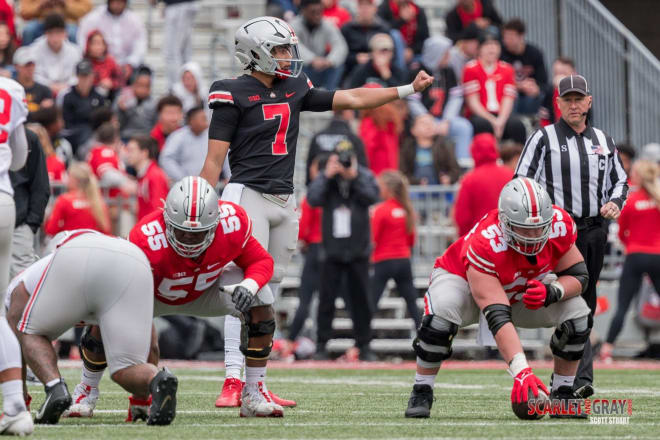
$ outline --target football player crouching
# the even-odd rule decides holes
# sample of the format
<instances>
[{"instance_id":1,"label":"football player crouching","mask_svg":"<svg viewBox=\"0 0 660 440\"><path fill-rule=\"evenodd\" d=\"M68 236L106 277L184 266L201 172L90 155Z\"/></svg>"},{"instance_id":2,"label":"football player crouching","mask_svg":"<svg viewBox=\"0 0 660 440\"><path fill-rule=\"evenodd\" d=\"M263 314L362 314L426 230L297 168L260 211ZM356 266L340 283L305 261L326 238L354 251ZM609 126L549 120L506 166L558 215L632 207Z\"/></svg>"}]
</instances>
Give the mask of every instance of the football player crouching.
<instances>
[{"instance_id":1,"label":"football player crouching","mask_svg":"<svg viewBox=\"0 0 660 440\"><path fill-rule=\"evenodd\" d=\"M266 365L271 349L275 325L273 307L273 296L267 284L273 273L273 259L252 235L252 222L242 207L233 203L219 200L213 188L202 177L186 177L173 185L168 194L164 208L146 216L136 224L129 234L129 240L144 251L150 264L154 281L154 316L179 314L203 317L232 315L244 319L243 331L248 341L241 349L246 357L246 385L242 388L240 417L283 417L283 407L273 402L265 383ZM70 417L91 417L99 394L98 387L106 365L101 335L96 326L83 334L80 351L83 362L82 379L73 392L73 404L64 415ZM149 402L131 397L127 422L145 418ZM153 329L149 361L157 366L159 359L158 342Z\"/></svg>"},{"instance_id":2,"label":"football player crouching","mask_svg":"<svg viewBox=\"0 0 660 440\"><path fill-rule=\"evenodd\" d=\"M576 399L572 387L577 368L592 326L589 308L579 294L587 287L588 275L584 259L575 245L577 229L574 222L567 212L552 204L548 193L535 181L523 177L512 180L504 187L499 198L498 207L482 218L470 232L451 245L436 261L425 300L424 316L413 345L417 358L416 374L405 417L429 418L432 404L434 382L443 360L451 356L453 339L459 328L478 322L482 311L502 356L514 381L511 398L514 408L538 396L541 389L553 399L565 401ZM550 342L554 360L551 394L528 365L515 326L526 328L556 327ZM550 283L541 282L552 272L558 278ZM583 412L572 417L587 417Z\"/></svg>"}]
</instances>

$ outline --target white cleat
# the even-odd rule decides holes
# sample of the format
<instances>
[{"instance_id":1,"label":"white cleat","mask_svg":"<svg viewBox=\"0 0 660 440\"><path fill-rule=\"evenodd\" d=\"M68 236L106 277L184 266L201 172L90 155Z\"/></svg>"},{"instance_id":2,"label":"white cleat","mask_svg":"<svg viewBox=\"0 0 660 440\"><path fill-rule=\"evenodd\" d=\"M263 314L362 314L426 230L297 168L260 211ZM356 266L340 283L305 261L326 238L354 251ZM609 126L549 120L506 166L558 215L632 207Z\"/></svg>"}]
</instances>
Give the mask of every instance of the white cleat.
<instances>
[{"instance_id":1,"label":"white cleat","mask_svg":"<svg viewBox=\"0 0 660 440\"><path fill-rule=\"evenodd\" d=\"M76 417L87 418L91 418L99 396L99 388L93 387L79 383L75 388L72 397L72 404L62 415L62 417L67 417L72 418Z\"/></svg>"},{"instance_id":2,"label":"white cleat","mask_svg":"<svg viewBox=\"0 0 660 440\"><path fill-rule=\"evenodd\" d=\"M27 411L23 411L14 416L9 416L4 413L0 415L0 435L13 435L24 436L32 434L34 430L34 424L30 412Z\"/></svg>"},{"instance_id":3,"label":"white cleat","mask_svg":"<svg viewBox=\"0 0 660 440\"><path fill-rule=\"evenodd\" d=\"M240 417L284 417L283 407L273 402L263 381L256 384L247 384L243 387L241 400Z\"/></svg>"}]
</instances>

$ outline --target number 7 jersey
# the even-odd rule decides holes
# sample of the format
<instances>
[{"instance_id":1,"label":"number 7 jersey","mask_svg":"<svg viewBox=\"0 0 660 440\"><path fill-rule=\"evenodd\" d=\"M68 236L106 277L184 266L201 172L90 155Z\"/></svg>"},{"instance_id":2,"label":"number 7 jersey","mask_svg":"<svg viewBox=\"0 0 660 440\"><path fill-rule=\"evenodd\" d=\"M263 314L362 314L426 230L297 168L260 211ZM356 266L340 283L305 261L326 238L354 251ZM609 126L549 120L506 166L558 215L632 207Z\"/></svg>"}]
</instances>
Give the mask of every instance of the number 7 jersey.
<instances>
[{"instance_id":1,"label":"number 7 jersey","mask_svg":"<svg viewBox=\"0 0 660 440\"><path fill-rule=\"evenodd\" d=\"M220 220L214 238L210 246L197 258L186 258L176 253L169 244L165 235L166 227L162 210L157 210L144 217L134 226L129 235L129 240L140 248L146 255L151 267L154 279L154 293L157 300L169 305L179 305L194 301L217 281L226 265L232 261L244 271L244 278L252 278L261 288L269 281L273 273L273 259L252 235L251 221L242 206L226 201L219 201Z\"/></svg>"},{"instance_id":2,"label":"number 7 jersey","mask_svg":"<svg viewBox=\"0 0 660 440\"><path fill-rule=\"evenodd\" d=\"M214 112L209 129L209 139L230 142L229 159L231 174L231 182L243 184L261 193L276 194L293 194L293 179L295 164L295 156L299 127L300 111L325 111L331 109L334 92L315 89L309 79L303 74L296 78L275 79L272 88L268 88L259 80L251 75L246 74L236 78L216 81L211 87L208 102Z\"/></svg>"},{"instance_id":3,"label":"number 7 jersey","mask_svg":"<svg viewBox=\"0 0 660 440\"><path fill-rule=\"evenodd\" d=\"M526 257L507 245L503 237L498 216L498 210L494 209L486 215L473 227L471 231L452 244L436 261L434 268L439 267L467 279L466 272L469 267L498 279L512 304L520 300L528 280L535 279L541 280L554 269L561 258L575 243L577 236L577 227L568 212L553 204L554 213L548 241L535 257Z\"/></svg>"}]
</instances>

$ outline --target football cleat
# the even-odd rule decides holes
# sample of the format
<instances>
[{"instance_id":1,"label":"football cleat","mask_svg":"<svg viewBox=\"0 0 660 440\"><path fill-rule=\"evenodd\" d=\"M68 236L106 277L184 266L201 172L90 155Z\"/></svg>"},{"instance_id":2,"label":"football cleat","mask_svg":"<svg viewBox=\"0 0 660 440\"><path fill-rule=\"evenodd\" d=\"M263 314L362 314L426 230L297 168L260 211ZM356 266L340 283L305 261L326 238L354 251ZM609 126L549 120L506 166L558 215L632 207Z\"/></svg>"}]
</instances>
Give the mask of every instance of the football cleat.
<instances>
[{"instance_id":1,"label":"football cleat","mask_svg":"<svg viewBox=\"0 0 660 440\"><path fill-rule=\"evenodd\" d=\"M433 388L428 385L414 385L409 399L408 406L405 412L405 418L430 418L430 412L433 402Z\"/></svg>"},{"instance_id":2,"label":"football cleat","mask_svg":"<svg viewBox=\"0 0 660 440\"><path fill-rule=\"evenodd\" d=\"M178 386L178 379L172 374L170 370L165 367L153 378L150 384L150 388L152 400L147 421L147 425L169 425L174 419L176 415L176 394Z\"/></svg>"},{"instance_id":3,"label":"football cleat","mask_svg":"<svg viewBox=\"0 0 660 440\"><path fill-rule=\"evenodd\" d=\"M62 378L59 382L51 387L45 386L46 398L38 411L34 421L38 424L57 424L62 413L72 405L72 398L68 391L66 384Z\"/></svg>"},{"instance_id":4,"label":"football cleat","mask_svg":"<svg viewBox=\"0 0 660 440\"><path fill-rule=\"evenodd\" d=\"M239 407L241 404L241 394L243 387L243 383L240 379L234 378L226 378L223 385L222 391L220 395L215 402L215 406L220 408L223 407Z\"/></svg>"},{"instance_id":5,"label":"football cleat","mask_svg":"<svg viewBox=\"0 0 660 440\"><path fill-rule=\"evenodd\" d=\"M240 417L283 417L284 414L282 406L273 402L264 383L259 381L257 384L245 385L242 391L241 400Z\"/></svg>"},{"instance_id":6,"label":"football cleat","mask_svg":"<svg viewBox=\"0 0 660 440\"><path fill-rule=\"evenodd\" d=\"M270 390L268 390L268 393L272 401L277 404L283 407L287 407L292 408L297 406L297 405L296 401L282 398L277 395Z\"/></svg>"},{"instance_id":7,"label":"football cleat","mask_svg":"<svg viewBox=\"0 0 660 440\"><path fill-rule=\"evenodd\" d=\"M93 387L79 383L75 388L72 397L73 403L62 415L62 417L68 417L75 418L80 417L87 418L92 417L99 395L99 390L97 387Z\"/></svg>"},{"instance_id":8,"label":"football cleat","mask_svg":"<svg viewBox=\"0 0 660 440\"><path fill-rule=\"evenodd\" d=\"M583 400L574 391L571 386L560 386L559 388L551 392L550 398L553 403L553 408L556 400L562 401L561 407L567 409L572 408L576 400ZM556 414L550 413L550 418L559 418L582 419L588 419L588 414L584 410L584 406L583 404L579 406L579 411L574 409L575 414Z\"/></svg>"},{"instance_id":9,"label":"football cleat","mask_svg":"<svg viewBox=\"0 0 660 440\"><path fill-rule=\"evenodd\" d=\"M134 422L139 420L146 421L148 417L149 413L149 408L152 403L152 398L151 396L146 400L136 398L133 396L129 396L129 405L127 417L124 422Z\"/></svg>"},{"instance_id":10,"label":"football cleat","mask_svg":"<svg viewBox=\"0 0 660 440\"><path fill-rule=\"evenodd\" d=\"M4 413L0 414L0 435L14 435L23 436L30 435L34 430L34 424L30 412L26 410L21 412L14 416L9 416Z\"/></svg>"}]
</instances>

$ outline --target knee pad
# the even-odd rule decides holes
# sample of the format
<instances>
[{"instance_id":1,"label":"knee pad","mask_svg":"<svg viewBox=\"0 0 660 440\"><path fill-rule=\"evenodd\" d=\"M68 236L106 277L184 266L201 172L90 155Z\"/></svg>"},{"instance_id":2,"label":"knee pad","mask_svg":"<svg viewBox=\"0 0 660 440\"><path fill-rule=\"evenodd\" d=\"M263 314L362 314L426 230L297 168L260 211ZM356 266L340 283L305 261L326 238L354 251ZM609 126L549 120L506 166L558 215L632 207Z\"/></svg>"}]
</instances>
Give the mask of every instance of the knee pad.
<instances>
[{"instance_id":1,"label":"knee pad","mask_svg":"<svg viewBox=\"0 0 660 440\"><path fill-rule=\"evenodd\" d=\"M89 359L85 351L96 354L101 354L105 355L103 341L95 338L91 334L91 327L87 326L83 334L79 345L79 349L82 361L87 369L94 372L103 371L107 366L107 361L102 361L100 362Z\"/></svg>"},{"instance_id":2,"label":"knee pad","mask_svg":"<svg viewBox=\"0 0 660 440\"><path fill-rule=\"evenodd\" d=\"M565 321L558 327L551 338L550 347L554 355L563 359L571 361L579 360L582 358L585 343L589 338L593 322L591 315Z\"/></svg>"},{"instance_id":3,"label":"knee pad","mask_svg":"<svg viewBox=\"0 0 660 440\"><path fill-rule=\"evenodd\" d=\"M252 323L246 324L247 330L248 340L246 344L242 344L240 348L242 353L247 359L258 360L267 360L272 349L272 340L267 347L262 348L258 347L250 347L249 338L264 336L269 335L273 336L276 326L275 319L265 321L260 321L256 323Z\"/></svg>"},{"instance_id":4,"label":"knee pad","mask_svg":"<svg viewBox=\"0 0 660 440\"><path fill-rule=\"evenodd\" d=\"M419 360L418 364L426 368L431 368L438 367L442 361L450 357L452 353L451 343L458 330L458 325L436 315L427 315L423 317L422 322L418 330L417 336L413 342L413 347Z\"/></svg>"}]
</instances>

